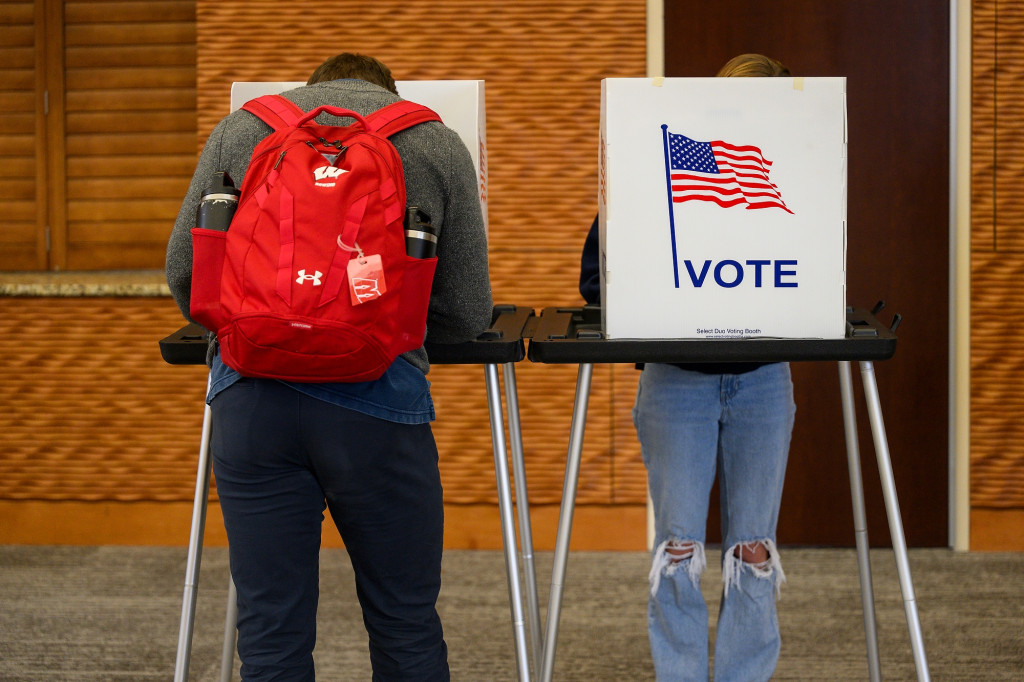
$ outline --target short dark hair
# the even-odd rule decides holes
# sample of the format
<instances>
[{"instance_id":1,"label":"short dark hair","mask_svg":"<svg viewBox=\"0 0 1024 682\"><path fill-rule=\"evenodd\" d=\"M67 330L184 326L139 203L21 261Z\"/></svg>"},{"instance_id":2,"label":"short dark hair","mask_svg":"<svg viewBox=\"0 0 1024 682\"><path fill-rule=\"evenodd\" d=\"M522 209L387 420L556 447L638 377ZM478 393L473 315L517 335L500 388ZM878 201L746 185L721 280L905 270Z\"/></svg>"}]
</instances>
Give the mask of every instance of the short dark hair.
<instances>
[{"instance_id":1,"label":"short dark hair","mask_svg":"<svg viewBox=\"0 0 1024 682\"><path fill-rule=\"evenodd\" d=\"M364 80L381 86L397 95L397 88L389 68L381 61L373 57L359 54L347 53L342 53L326 59L313 73L307 81L307 85L327 81L348 78Z\"/></svg>"}]
</instances>

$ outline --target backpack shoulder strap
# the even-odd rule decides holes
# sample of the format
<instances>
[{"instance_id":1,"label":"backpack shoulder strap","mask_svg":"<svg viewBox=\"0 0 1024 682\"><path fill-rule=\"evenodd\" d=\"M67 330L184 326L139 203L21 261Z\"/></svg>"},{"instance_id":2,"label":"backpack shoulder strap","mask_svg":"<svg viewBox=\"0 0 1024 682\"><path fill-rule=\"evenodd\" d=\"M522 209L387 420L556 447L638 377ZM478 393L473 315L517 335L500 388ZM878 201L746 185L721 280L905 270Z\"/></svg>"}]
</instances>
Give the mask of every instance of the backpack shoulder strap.
<instances>
[{"instance_id":1,"label":"backpack shoulder strap","mask_svg":"<svg viewBox=\"0 0 1024 682\"><path fill-rule=\"evenodd\" d=\"M272 127L275 131L294 126L306 112L289 100L279 95L273 94L259 97L245 103L241 108L256 116Z\"/></svg>"},{"instance_id":2,"label":"backpack shoulder strap","mask_svg":"<svg viewBox=\"0 0 1024 682\"><path fill-rule=\"evenodd\" d=\"M387 137L420 123L431 121L441 122L440 116L432 110L422 105L403 100L391 104L365 117L370 128L376 132Z\"/></svg>"}]
</instances>

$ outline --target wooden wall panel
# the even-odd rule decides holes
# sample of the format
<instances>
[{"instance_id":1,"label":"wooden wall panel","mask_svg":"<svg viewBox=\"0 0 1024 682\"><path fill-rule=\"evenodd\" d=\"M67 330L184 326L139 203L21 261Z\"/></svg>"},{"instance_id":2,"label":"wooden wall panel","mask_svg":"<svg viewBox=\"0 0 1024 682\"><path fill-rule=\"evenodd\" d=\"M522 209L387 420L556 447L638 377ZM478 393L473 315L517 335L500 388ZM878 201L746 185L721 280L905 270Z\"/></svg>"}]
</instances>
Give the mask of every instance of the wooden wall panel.
<instances>
[{"instance_id":1,"label":"wooden wall panel","mask_svg":"<svg viewBox=\"0 0 1024 682\"><path fill-rule=\"evenodd\" d=\"M975 509L1024 510L1024 403L1024 183L1024 127L1024 10L1019 3L1002 0L975 0L972 32L973 62L972 122L971 283L971 506Z\"/></svg>"},{"instance_id":2,"label":"wooden wall panel","mask_svg":"<svg viewBox=\"0 0 1024 682\"><path fill-rule=\"evenodd\" d=\"M993 196L994 184L996 111L994 106L996 81L995 76L995 59L996 43L994 10L996 4L994 0L976 2L973 11L972 37L971 148L971 196L970 209L971 215L970 244L972 254L983 251L991 252L995 243L995 218Z\"/></svg>"},{"instance_id":3,"label":"wooden wall panel","mask_svg":"<svg viewBox=\"0 0 1024 682\"><path fill-rule=\"evenodd\" d=\"M205 368L166 365L160 357L157 341L182 325L179 311L168 297L0 297L0 429L0 501L189 502L193 496L206 378ZM441 451L440 464L447 505L495 504L494 466L482 366L434 366L430 375L438 419L433 428ZM621 453L613 436L627 418L635 384L616 408L612 404L635 373L631 366L596 367L579 488L580 504L641 504L644 499L644 478L630 425ZM576 371L576 366L537 366L524 361L516 368L531 503L556 506L560 501ZM627 371L625 382L617 376Z\"/></svg>"},{"instance_id":4,"label":"wooden wall panel","mask_svg":"<svg viewBox=\"0 0 1024 682\"><path fill-rule=\"evenodd\" d=\"M489 183L490 262L496 302L538 308L582 303L577 290L580 249L596 210L596 162L601 78L645 75L645 3L640 0L585 2L581 0L503 2L458 0L441 3L386 0L362 6L358 15L338 16L338 3L325 0L283 3L270 0L230 3L197 0L197 85L199 145L228 109L230 82L249 80L303 80L324 59L341 50L371 54L388 64L398 80L437 79L485 79ZM436 429L447 501L470 502L494 500L494 474L482 371L472 367L435 367L431 373L438 414ZM527 362L516 367L530 499L539 504L560 501L576 374L576 367L536 367ZM579 490L580 503L643 503L647 491L631 424L617 424L633 405L631 391L614 392L611 368L598 368L595 375Z\"/></svg>"},{"instance_id":5,"label":"wooden wall panel","mask_svg":"<svg viewBox=\"0 0 1024 682\"><path fill-rule=\"evenodd\" d=\"M0 410L0 500L168 501L191 500L194 490L206 372L202 367L172 367L161 360L157 342L184 322L170 298L12 298L0 297L0 385L4 387Z\"/></svg>"},{"instance_id":6,"label":"wooden wall panel","mask_svg":"<svg viewBox=\"0 0 1024 682\"><path fill-rule=\"evenodd\" d=\"M576 290L580 248L596 209L596 148L601 77L644 74L644 3L523 2L512 6L496 3L405 3L392 0L367 7L360 18L336 19L338 2L200 2L197 6L197 97L189 100L187 2L68 2L67 141L69 264L103 266L105 247L124 252L159 241L160 253L194 165L198 144L226 109L232 80L301 79L331 52L347 49L381 56L401 79L485 79L488 108L491 262L496 301L535 307L582 303ZM182 322L169 298L15 298L1 298L0 376L7 398L0 402L0 500L187 502L193 494L205 372L202 368L170 367L160 360L156 342ZM494 470L483 370L475 366L436 366L429 375L439 417L435 425L447 504L466 505L495 503ZM629 417L636 373L630 365L596 368L578 493L582 505L638 505L645 501L644 475ZM577 367L521 364L516 367L530 499L539 506L560 502ZM174 29L166 39L154 26L153 11ZM120 190L148 198L145 203L122 200ZM151 38L164 45L140 46ZM138 30L138 45L126 32Z\"/></svg>"}]
</instances>

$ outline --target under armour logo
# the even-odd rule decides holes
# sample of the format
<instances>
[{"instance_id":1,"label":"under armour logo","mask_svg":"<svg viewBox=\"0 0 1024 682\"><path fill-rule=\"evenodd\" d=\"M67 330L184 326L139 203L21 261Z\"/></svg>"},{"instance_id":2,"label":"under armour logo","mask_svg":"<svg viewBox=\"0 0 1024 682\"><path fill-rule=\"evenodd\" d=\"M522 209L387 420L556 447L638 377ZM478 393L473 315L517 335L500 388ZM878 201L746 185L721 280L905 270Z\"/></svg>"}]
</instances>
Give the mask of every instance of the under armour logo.
<instances>
[{"instance_id":1,"label":"under armour logo","mask_svg":"<svg viewBox=\"0 0 1024 682\"><path fill-rule=\"evenodd\" d=\"M331 187L336 183L327 181L336 179L344 173L349 171L333 166L322 166L314 170L314 177L318 186L324 186Z\"/></svg>"},{"instance_id":2,"label":"under armour logo","mask_svg":"<svg viewBox=\"0 0 1024 682\"><path fill-rule=\"evenodd\" d=\"M320 286L322 283L321 278L323 274L319 271L315 271L315 274L309 274L308 276L303 268L298 271L298 276L295 282L301 285L306 281L312 281L314 286Z\"/></svg>"}]
</instances>

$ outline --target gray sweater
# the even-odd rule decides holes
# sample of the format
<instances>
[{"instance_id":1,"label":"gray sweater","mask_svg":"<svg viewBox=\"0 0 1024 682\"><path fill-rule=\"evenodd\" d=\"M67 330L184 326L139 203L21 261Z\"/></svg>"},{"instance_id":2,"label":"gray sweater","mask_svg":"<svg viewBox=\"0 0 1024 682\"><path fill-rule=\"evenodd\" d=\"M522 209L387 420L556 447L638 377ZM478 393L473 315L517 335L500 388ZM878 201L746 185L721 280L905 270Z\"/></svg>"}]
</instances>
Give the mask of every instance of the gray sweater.
<instances>
[{"instance_id":1,"label":"gray sweater","mask_svg":"<svg viewBox=\"0 0 1024 682\"><path fill-rule=\"evenodd\" d=\"M434 277L427 323L427 339L436 343L458 343L474 339L490 325L492 303L487 256L487 240L480 207L476 173L468 150L455 132L441 124L428 121L390 137L403 161L408 204L421 207L431 218L432 225L439 229L437 270ZM226 170L240 188L253 149L272 129L247 111L235 111L220 121L208 138L169 239L165 266L168 283L175 302L189 320L192 256L191 234L201 194L214 171ZM345 108L366 115L400 99L385 89L362 80L338 80L301 87L282 94L307 112L323 104ZM422 347L402 356L426 373L430 364ZM349 123L324 114L316 120L329 124Z\"/></svg>"}]
</instances>

